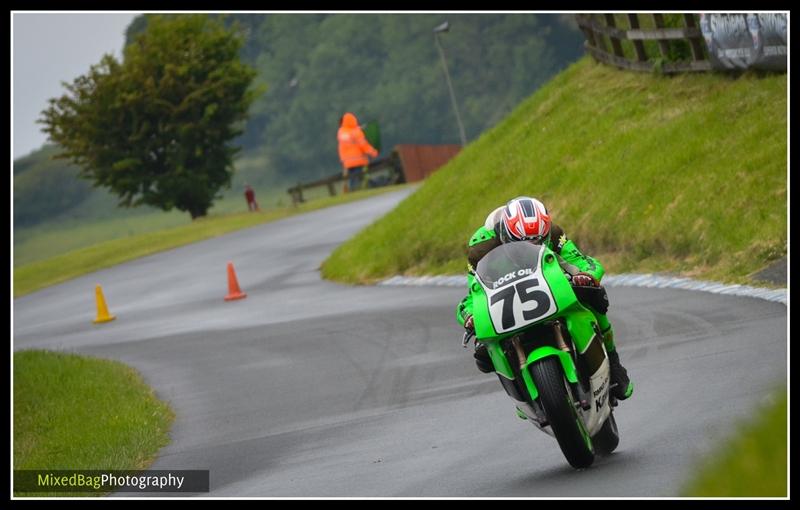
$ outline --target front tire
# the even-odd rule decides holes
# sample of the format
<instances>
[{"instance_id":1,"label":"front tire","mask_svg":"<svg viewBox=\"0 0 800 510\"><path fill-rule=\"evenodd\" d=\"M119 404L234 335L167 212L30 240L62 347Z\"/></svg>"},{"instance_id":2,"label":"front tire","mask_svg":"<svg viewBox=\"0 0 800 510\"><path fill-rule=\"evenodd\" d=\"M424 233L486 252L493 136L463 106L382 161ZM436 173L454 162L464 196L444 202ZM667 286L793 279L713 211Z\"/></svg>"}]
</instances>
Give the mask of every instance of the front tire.
<instances>
[{"instance_id":1,"label":"front tire","mask_svg":"<svg viewBox=\"0 0 800 510\"><path fill-rule=\"evenodd\" d=\"M554 357L547 357L530 366L531 374L539 392L539 398L549 421L560 448L570 465L576 468L587 468L594 462L594 451L591 438L585 430L574 405L574 400L567 389L567 384L559 360Z\"/></svg>"},{"instance_id":2,"label":"front tire","mask_svg":"<svg viewBox=\"0 0 800 510\"><path fill-rule=\"evenodd\" d=\"M598 433L591 439L597 454L605 456L611 454L617 447L619 443L619 436L617 427L613 412L611 412Z\"/></svg>"}]
</instances>

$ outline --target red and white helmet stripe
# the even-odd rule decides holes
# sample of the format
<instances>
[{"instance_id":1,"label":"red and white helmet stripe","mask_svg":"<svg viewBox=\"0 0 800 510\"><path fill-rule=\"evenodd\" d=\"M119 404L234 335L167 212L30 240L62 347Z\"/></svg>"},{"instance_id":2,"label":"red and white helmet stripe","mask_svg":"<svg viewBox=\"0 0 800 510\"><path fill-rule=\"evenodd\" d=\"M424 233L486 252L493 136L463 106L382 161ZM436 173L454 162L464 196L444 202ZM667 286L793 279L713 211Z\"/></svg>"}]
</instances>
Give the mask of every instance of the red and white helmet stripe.
<instances>
[{"instance_id":1,"label":"red and white helmet stripe","mask_svg":"<svg viewBox=\"0 0 800 510\"><path fill-rule=\"evenodd\" d=\"M506 232L510 238L517 240L528 240L541 241L547 236L550 230L551 220L544 205L536 199L528 197L518 197L509 201L503 210L503 222Z\"/></svg>"}]
</instances>

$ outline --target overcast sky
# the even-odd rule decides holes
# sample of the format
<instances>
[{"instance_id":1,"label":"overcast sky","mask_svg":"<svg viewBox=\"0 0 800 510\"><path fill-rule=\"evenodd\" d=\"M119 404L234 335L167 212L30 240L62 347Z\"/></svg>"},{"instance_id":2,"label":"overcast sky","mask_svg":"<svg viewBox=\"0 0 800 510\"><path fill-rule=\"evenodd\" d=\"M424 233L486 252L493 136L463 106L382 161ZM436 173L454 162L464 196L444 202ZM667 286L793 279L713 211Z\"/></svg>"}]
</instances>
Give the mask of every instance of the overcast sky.
<instances>
[{"instance_id":1,"label":"overcast sky","mask_svg":"<svg viewBox=\"0 0 800 510\"><path fill-rule=\"evenodd\" d=\"M126 13L55 13L51 14L29 13L13 13L13 129L12 134L14 160L42 146L46 141L47 135L41 132L41 125L35 122L46 107L48 98L64 95L65 90L61 84L62 80L70 82L75 78L88 72L91 65L98 63L105 53L110 53L120 59L123 47L125 30L138 12Z\"/></svg>"}]
</instances>

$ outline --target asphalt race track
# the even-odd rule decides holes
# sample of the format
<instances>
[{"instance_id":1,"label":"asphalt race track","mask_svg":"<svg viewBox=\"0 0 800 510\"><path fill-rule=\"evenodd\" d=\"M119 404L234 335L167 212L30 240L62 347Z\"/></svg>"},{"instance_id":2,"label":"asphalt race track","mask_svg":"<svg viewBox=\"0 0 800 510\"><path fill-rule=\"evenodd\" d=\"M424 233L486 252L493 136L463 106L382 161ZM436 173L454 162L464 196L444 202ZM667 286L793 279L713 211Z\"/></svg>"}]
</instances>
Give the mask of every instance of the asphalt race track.
<instances>
[{"instance_id":1,"label":"asphalt race track","mask_svg":"<svg viewBox=\"0 0 800 510\"><path fill-rule=\"evenodd\" d=\"M151 469L209 469L211 492L199 496L324 497L410 497L677 496L695 462L732 432L734 420L746 418L787 380L787 308L782 303L674 289L609 288L610 309L621 357L635 383L635 395L615 410L621 438L618 450L582 472L571 469L554 440L519 418L495 376L478 372L469 351L460 348L461 330L455 321L455 307L465 291L446 287L351 287L320 280L318 268L333 248L389 210L412 191L406 190L301 215L139 259L14 300L14 349L44 348L118 359L136 368L176 412L171 444L163 449ZM95 326L94 285L100 283L115 321ZM246 299L226 303L226 263L232 261Z\"/></svg>"}]
</instances>

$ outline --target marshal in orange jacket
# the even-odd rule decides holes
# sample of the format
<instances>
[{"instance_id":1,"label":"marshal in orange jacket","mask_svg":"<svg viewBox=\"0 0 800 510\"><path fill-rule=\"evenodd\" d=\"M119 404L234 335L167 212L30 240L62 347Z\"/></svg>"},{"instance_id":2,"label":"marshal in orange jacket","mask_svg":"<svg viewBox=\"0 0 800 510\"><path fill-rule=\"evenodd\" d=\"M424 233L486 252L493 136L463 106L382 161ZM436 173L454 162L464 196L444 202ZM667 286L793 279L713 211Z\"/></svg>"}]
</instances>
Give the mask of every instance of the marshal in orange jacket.
<instances>
[{"instance_id":1,"label":"marshal in orange jacket","mask_svg":"<svg viewBox=\"0 0 800 510\"><path fill-rule=\"evenodd\" d=\"M378 151L370 145L360 127L354 114L349 112L344 114L341 125L338 131L338 147L339 157L344 168L348 169L356 167L362 167L368 164L367 154L374 158L378 156Z\"/></svg>"}]
</instances>

